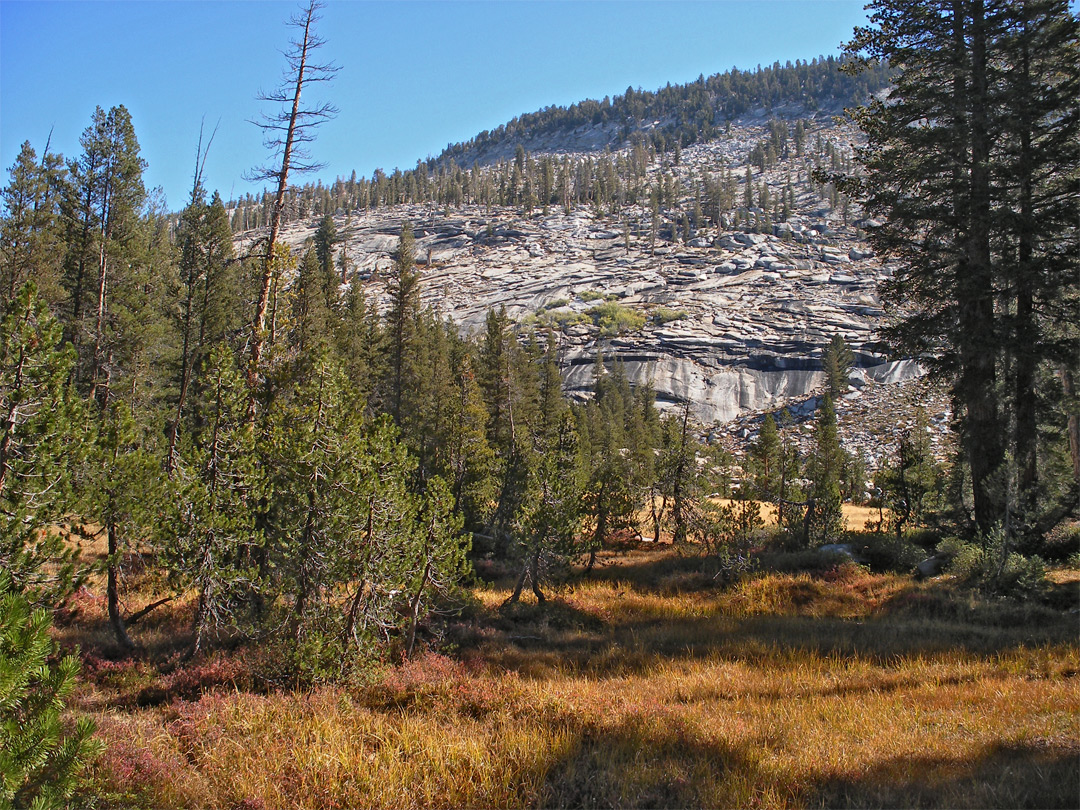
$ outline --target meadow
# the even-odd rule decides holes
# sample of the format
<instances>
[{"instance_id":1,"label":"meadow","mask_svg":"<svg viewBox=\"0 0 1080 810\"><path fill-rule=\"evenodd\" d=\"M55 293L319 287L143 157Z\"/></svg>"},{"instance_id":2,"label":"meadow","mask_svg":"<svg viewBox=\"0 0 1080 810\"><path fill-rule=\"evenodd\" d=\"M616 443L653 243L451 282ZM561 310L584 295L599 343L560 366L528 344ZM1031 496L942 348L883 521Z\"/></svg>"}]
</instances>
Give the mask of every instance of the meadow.
<instances>
[{"instance_id":1,"label":"meadow","mask_svg":"<svg viewBox=\"0 0 1080 810\"><path fill-rule=\"evenodd\" d=\"M1075 807L1080 790L1080 660L1076 606L1080 573L1058 569L1052 592L1023 602L985 597L946 576L920 583L905 573L878 573L834 557L815 561L808 553L761 555L757 570L727 582L713 560L681 555L666 544L637 544L627 551L604 552L592 577L573 572L547 602L502 607L512 584L494 568L473 586L464 607L427 638L428 649L411 660L375 663L343 684L299 685L275 679L264 644L238 642L191 661L169 646L190 620L192 605L179 601L161 606L134 628L144 646L136 657L111 661L102 600L86 589L73 601L58 629L62 645L81 644L84 669L73 712L94 717L107 750L95 764L79 801L92 807L217 808L480 807ZM149 580L133 590L149 603L156 589Z\"/></svg>"}]
</instances>

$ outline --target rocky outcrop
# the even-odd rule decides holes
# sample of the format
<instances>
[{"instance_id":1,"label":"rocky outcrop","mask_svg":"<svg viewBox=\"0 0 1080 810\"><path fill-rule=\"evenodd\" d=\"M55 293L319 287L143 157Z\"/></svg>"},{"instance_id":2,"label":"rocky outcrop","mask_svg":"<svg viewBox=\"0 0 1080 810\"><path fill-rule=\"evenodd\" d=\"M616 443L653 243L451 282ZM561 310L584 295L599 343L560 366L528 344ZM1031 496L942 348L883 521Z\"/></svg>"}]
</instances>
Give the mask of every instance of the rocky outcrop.
<instances>
[{"instance_id":1,"label":"rocky outcrop","mask_svg":"<svg viewBox=\"0 0 1080 810\"><path fill-rule=\"evenodd\" d=\"M855 224L846 225L804 185L794 214L768 234L729 227L703 229L673 241L671 229L652 228L648 209L632 206L609 217L588 210L535 212L468 207L448 210L413 205L336 218L352 272L367 282L375 299L385 304L384 281L403 221L413 224L425 300L471 334L482 329L488 309L504 307L517 320L557 324L565 386L571 395L585 396L592 390L595 354L622 361L632 382L652 385L662 406L690 401L697 417L707 425L805 399L822 385L821 355L832 336L839 333L855 352L854 392L869 383L897 382L920 374L913 362L889 363L882 355L874 333L885 317L876 289L891 271L872 254ZM737 167L759 133L739 130L732 138L685 149L678 170L691 178L706 168ZM590 311L605 299L646 317L640 329L610 335L591 322ZM314 224L286 229L284 239L299 247L314 232ZM776 171L763 180L780 183Z\"/></svg>"}]
</instances>

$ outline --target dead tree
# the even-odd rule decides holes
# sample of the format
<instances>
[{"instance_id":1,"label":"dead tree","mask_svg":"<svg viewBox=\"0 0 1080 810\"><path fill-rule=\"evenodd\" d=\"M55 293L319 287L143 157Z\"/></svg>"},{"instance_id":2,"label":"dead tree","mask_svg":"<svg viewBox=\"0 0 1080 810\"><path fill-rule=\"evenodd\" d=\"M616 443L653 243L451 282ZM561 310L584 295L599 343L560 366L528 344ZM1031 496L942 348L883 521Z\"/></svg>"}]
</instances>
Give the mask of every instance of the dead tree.
<instances>
[{"instance_id":1,"label":"dead tree","mask_svg":"<svg viewBox=\"0 0 1080 810\"><path fill-rule=\"evenodd\" d=\"M287 66L282 83L274 91L259 94L259 100L281 105L277 111L254 122L264 131L264 145L273 155L274 165L256 168L245 178L252 182L275 181L276 191L270 214L270 228L263 259L260 290L253 319L248 374L249 397L248 404L248 421L254 424L259 371L265 339L266 319L274 270L274 253L281 226L289 175L316 171L325 165L313 162L305 146L315 139L314 128L336 114L338 109L328 102L305 106L301 102L302 91L312 83L330 81L340 68L330 63L316 64L311 62L312 54L326 42L313 31L323 4L315 0L307 0L306 5L287 24L298 32L285 55ZM280 166L275 162L280 157Z\"/></svg>"}]
</instances>

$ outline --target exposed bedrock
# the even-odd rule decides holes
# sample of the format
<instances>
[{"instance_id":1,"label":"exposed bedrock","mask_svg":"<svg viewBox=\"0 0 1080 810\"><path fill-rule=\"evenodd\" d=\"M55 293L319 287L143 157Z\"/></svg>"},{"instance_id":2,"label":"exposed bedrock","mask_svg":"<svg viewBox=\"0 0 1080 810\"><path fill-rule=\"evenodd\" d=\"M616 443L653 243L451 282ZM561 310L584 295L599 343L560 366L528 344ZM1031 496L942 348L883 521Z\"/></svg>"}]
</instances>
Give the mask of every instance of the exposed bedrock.
<instances>
[{"instance_id":1,"label":"exposed bedrock","mask_svg":"<svg viewBox=\"0 0 1080 810\"><path fill-rule=\"evenodd\" d=\"M595 353L622 360L632 383L651 383L661 405L690 401L697 416L707 424L806 398L823 385L822 353L834 335L841 335L856 355L852 394L867 382L897 382L919 375L915 362L886 363L876 331L889 318L878 296L879 285L894 272L868 249L858 218L821 208L820 200L804 185L795 197L794 214L767 233L754 232L726 217L688 234L674 232L669 214L653 228L650 211L640 203L612 213L581 207L569 212L553 205L546 211L466 205L456 209L411 204L335 217L348 274L365 284L370 299L383 310L390 304L385 288L403 221L412 222L423 300L471 335L483 330L488 310L504 308L512 319L556 332L567 392L582 397L592 392ZM738 171L749 144L763 132L747 130L736 139L686 148L679 167L687 181L723 166ZM282 239L302 250L318 224L310 221L287 227ZM759 176L783 190L788 169ZM624 320L604 324L602 306ZM257 234L241 236L242 245Z\"/></svg>"},{"instance_id":2,"label":"exposed bedrock","mask_svg":"<svg viewBox=\"0 0 1080 810\"><path fill-rule=\"evenodd\" d=\"M604 356L620 359L630 382L639 385L650 384L656 393L658 405L663 408L678 406L689 400L692 412L704 423L727 422L748 411L770 410L809 396L824 384L824 374L821 370L799 369L766 370L746 367L729 367L711 368L694 360L666 355L646 356L632 354L622 355L618 352ZM922 375L922 369L914 361L895 361L852 370L851 383L857 386L867 381L896 383ZM593 390L595 353L582 352L568 358L564 367L564 384L570 396L585 397Z\"/></svg>"}]
</instances>

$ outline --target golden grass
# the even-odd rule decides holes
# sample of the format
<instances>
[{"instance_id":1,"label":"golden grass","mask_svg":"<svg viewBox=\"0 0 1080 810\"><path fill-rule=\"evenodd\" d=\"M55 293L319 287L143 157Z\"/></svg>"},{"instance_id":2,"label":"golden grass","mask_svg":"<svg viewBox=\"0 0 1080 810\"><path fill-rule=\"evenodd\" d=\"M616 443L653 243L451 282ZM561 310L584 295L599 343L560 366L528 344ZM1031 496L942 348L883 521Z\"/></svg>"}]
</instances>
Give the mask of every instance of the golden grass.
<instances>
[{"instance_id":1,"label":"golden grass","mask_svg":"<svg viewBox=\"0 0 1080 810\"><path fill-rule=\"evenodd\" d=\"M841 506L848 530L862 531L866 525L868 520L875 523L881 518L878 508L844 502ZM776 526L776 513L774 505L768 502L758 501L759 513L766 526ZM716 503L723 505L729 505L737 502L727 498L714 499ZM888 517L888 510L884 510L884 515ZM643 521L643 526L648 524Z\"/></svg>"},{"instance_id":2,"label":"golden grass","mask_svg":"<svg viewBox=\"0 0 1080 810\"><path fill-rule=\"evenodd\" d=\"M432 653L381 673L366 683L295 693L254 694L227 688L149 709L112 708L94 699L83 704L96 718L110 751L97 766L92 787L103 806L190 807L797 807L882 805L956 807L1072 805L1078 792L1080 646L1075 638L1075 618L980 602L943 584L917 584L905 577L869 574L851 565L824 577L766 574L729 589L672 587L668 576L649 584L641 572L609 568L610 578L578 582L544 605L528 603L500 611L507 587L478 588L478 607L458 631L460 651L453 657Z\"/></svg>"}]
</instances>

